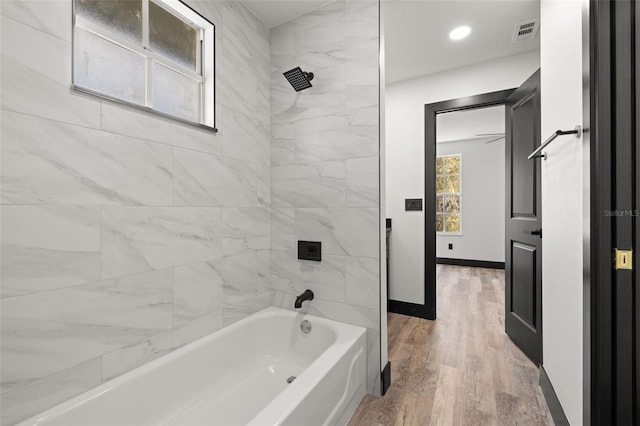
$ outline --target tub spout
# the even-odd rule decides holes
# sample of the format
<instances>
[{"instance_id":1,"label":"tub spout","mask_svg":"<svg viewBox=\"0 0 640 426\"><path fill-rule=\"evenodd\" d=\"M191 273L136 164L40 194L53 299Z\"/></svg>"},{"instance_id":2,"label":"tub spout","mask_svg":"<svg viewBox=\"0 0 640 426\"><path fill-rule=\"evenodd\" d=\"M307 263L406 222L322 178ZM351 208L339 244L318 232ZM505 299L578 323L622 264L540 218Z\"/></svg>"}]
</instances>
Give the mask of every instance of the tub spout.
<instances>
[{"instance_id":1,"label":"tub spout","mask_svg":"<svg viewBox=\"0 0 640 426\"><path fill-rule=\"evenodd\" d=\"M296 297L295 305L294 305L296 309L301 308L303 302L307 300L313 300L314 296L313 292L309 289L307 289L300 295Z\"/></svg>"}]
</instances>

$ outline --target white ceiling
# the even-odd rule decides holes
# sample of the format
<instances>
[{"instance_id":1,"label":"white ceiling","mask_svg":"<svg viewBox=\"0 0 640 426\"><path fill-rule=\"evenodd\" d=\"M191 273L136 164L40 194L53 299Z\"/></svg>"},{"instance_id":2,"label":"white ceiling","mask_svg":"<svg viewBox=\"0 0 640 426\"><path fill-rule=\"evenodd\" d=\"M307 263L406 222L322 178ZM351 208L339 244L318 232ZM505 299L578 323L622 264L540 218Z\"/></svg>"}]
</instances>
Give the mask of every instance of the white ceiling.
<instances>
[{"instance_id":1,"label":"white ceiling","mask_svg":"<svg viewBox=\"0 0 640 426\"><path fill-rule=\"evenodd\" d=\"M436 115L436 142L440 143L464 140L470 140L474 139L484 142L495 139L499 136L477 136L483 134L503 134L505 131L505 112L504 105L444 113Z\"/></svg>"},{"instance_id":2,"label":"white ceiling","mask_svg":"<svg viewBox=\"0 0 640 426\"><path fill-rule=\"evenodd\" d=\"M472 1L454 0L383 0L385 31L386 81L391 83L486 61L539 49L539 37L515 43L512 42L514 28L516 24L529 19L539 19L539 0L476 0ZM466 24L472 28L472 34L463 40L453 41L449 39L448 34L453 28Z\"/></svg>"},{"instance_id":3,"label":"white ceiling","mask_svg":"<svg viewBox=\"0 0 640 426\"><path fill-rule=\"evenodd\" d=\"M244 4L269 28L273 28L285 22L289 21L316 9L326 4L333 2L335 0L239 0Z\"/></svg>"},{"instance_id":4,"label":"white ceiling","mask_svg":"<svg viewBox=\"0 0 640 426\"><path fill-rule=\"evenodd\" d=\"M514 27L518 23L532 19L539 19L540 0L382 0L385 28L386 83L392 83L417 77L539 49L539 37L516 43L512 42ZM248 7L270 28L274 27L332 2L325 0L240 0ZM472 34L463 40L451 41L448 37L450 30L461 25L472 26Z\"/></svg>"}]
</instances>

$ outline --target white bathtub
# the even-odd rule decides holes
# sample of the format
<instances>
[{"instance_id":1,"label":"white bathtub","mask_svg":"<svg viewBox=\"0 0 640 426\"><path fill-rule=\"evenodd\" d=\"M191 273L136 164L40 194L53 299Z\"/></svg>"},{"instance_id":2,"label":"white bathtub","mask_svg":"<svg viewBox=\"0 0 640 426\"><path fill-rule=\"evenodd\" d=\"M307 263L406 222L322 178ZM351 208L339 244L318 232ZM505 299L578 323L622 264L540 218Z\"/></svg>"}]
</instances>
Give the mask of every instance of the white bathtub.
<instances>
[{"instance_id":1,"label":"white bathtub","mask_svg":"<svg viewBox=\"0 0 640 426\"><path fill-rule=\"evenodd\" d=\"M266 309L82 394L25 421L19 425L64 426L141 426L176 425L184 426L213 425L295 425L346 424L365 392L366 362L366 329L278 308ZM311 322L312 330L308 335L301 332L300 323L305 319ZM289 385L287 379L292 376L298 377Z\"/></svg>"}]
</instances>

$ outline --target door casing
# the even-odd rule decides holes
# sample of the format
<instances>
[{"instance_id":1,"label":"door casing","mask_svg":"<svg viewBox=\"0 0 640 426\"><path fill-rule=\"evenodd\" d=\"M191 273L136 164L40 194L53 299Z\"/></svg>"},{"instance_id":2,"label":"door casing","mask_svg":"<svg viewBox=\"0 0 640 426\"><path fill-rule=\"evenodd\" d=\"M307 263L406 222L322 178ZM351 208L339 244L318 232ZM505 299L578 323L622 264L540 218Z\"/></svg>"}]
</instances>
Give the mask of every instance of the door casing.
<instances>
[{"instance_id":1,"label":"door casing","mask_svg":"<svg viewBox=\"0 0 640 426\"><path fill-rule=\"evenodd\" d=\"M634 270L614 270L612 260L613 248L627 249L640 247L640 226L637 215L640 202L640 147L640 68L635 61L640 61L640 6L634 1L603 1L591 0L583 8L583 119L585 130L585 149L584 178L585 210L584 215L583 326L584 381L583 418L584 424L634 424L640 422L640 312L640 275L638 271L638 252L634 253ZM623 212L621 216L606 214L608 212Z\"/></svg>"},{"instance_id":2,"label":"door casing","mask_svg":"<svg viewBox=\"0 0 640 426\"><path fill-rule=\"evenodd\" d=\"M424 208L425 250L424 256L425 274L424 278L425 298L424 305L416 305L415 309L419 311L423 318L435 320L437 315L436 302L436 241L435 218L435 172L436 150L436 116L442 113L458 111L505 104L508 97L514 92L515 88L454 99L425 105L425 173L424 178L425 182Z\"/></svg>"}]
</instances>

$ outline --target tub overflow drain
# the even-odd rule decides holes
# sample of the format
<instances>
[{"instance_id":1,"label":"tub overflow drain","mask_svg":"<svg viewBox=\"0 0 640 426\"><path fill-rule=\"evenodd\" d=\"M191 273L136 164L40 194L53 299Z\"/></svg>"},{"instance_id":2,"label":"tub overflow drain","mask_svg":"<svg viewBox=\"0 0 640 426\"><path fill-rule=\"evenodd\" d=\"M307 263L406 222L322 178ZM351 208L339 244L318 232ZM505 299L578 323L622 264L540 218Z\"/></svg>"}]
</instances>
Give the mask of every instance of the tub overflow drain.
<instances>
[{"instance_id":1,"label":"tub overflow drain","mask_svg":"<svg viewBox=\"0 0 640 426\"><path fill-rule=\"evenodd\" d=\"M287 383L289 384L293 382L296 378L296 376L291 376L287 379Z\"/></svg>"},{"instance_id":2,"label":"tub overflow drain","mask_svg":"<svg viewBox=\"0 0 640 426\"><path fill-rule=\"evenodd\" d=\"M304 334L308 334L310 333L312 328L311 323L307 320L305 320L301 322L300 327L302 331Z\"/></svg>"}]
</instances>

